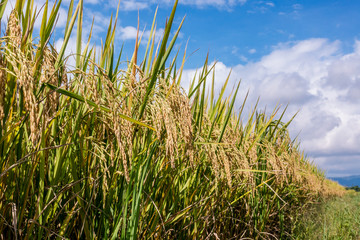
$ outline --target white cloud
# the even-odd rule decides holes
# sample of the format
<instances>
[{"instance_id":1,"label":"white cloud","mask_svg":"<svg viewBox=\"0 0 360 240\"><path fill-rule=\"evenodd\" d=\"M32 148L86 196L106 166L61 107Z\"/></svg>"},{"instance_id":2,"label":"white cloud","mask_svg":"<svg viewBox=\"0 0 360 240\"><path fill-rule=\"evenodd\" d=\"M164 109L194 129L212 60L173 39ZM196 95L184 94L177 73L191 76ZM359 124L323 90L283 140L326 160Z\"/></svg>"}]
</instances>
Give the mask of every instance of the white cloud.
<instances>
[{"instance_id":1,"label":"white cloud","mask_svg":"<svg viewBox=\"0 0 360 240\"><path fill-rule=\"evenodd\" d=\"M270 74L263 79L259 86L258 93L262 98L264 102L276 102L281 100L283 103L290 102L294 104L304 103L310 100L312 96L309 92L309 84L306 79L300 76L297 72L289 73L280 72L275 74Z\"/></svg>"},{"instance_id":2,"label":"white cloud","mask_svg":"<svg viewBox=\"0 0 360 240\"><path fill-rule=\"evenodd\" d=\"M293 4L293 7L292 5L293 9L298 10L302 9L304 7L300 4Z\"/></svg>"},{"instance_id":3,"label":"white cloud","mask_svg":"<svg viewBox=\"0 0 360 240\"><path fill-rule=\"evenodd\" d=\"M136 39L137 33L137 28L132 26L127 26L123 27L121 26L118 28L117 35L121 40L132 40ZM155 35L155 42L158 42L161 38L163 34L164 30L163 28L160 28L156 30ZM143 34L142 41L143 45L144 43L145 45L150 37L150 30L146 30ZM140 29L139 33L139 37L141 36L142 32Z\"/></svg>"},{"instance_id":4,"label":"white cloud","mask_svg":"<svg viewBox=\"0 0 360 240\"><path fill-rule=\"evenodd\" d=\"M124 1L123 3L122 1L122 6L121 10L128 11L136 10L140 10L145 9L149 7L149 4L146 2L129 1Z\"/></svg>"},{"instance_id":5,"label":"white cloud","mask_svg":"<svg viewBox=\"0 0 360 240\"><path fill-rule=\"evenodd\" d=\"M295 137L299 133L302 148L331 175L346 174L344 169L335 170L342 163L334 161L334 156L355 164L348 165L348 171L360 171L360 154L360 110L359 106L360 100L360 41L355 41L354 48L351 53L346 54L341 51L341 41L332 41L325 39L308 39L303 41L283 43L274 47L272 52L257 62L250 62L244 65L240 64L232 67L232 73L226 94L231 93L231 87L242 78L241 91L237 100L238 105L241 104L246 91L250 88L250 95L248 105L254 104L258 96L260 96L260 108L273 109L277 103L284 105L289 104L287 119L300 110L298 115L290 126L291 135ZM219 91L231 68L220 62L216 66L216 74L215 89ZM195 70L187 70L184 75L184 79L190 79ZM184 82L184 88L188 87L188 83Z\"/></svg>"},{"instance_id":6,"label":"white cloud","mask_svg":"<svg viewBox=\"0 0 360 240\"><path fill-rule=\"evenodd\" d=\"M251 55L252 54L256 53L256 49L251 49L248 51Z\"/></svg>"},{"instance_id":7,"label":"white cloud","mask_svg":"<svg viewBox=\"0 0 360 240\"><path fill-rule=\"evenodd\" d=\"M97 4L101 1L98 0L86 0L86 4Z\"/></svg>"},{"instance_id":8,"label":"white cloud","mask_svg":"<svg viewBox=\"0 0 360 240\"><path fill-rule=\"evenodd\" d=\"M120 37L122 40L135 39L136 39L137 33L137 28L136 28L132 26L126 26L124 27L120 27L119 32Z\"/></svg>"},{"instance_id":9,"label":"white cloud","mask_svg":"<svg viewBox=\"0 0 360 240\"><path fill-rule=\"evenodd\" d=\"M180 4L189 5L195 5L199 7L211 6L220 7L231 7L237 5L242 5L247 2L245 1L247 0L180 0Z\"/></svg>"}]
</instances>

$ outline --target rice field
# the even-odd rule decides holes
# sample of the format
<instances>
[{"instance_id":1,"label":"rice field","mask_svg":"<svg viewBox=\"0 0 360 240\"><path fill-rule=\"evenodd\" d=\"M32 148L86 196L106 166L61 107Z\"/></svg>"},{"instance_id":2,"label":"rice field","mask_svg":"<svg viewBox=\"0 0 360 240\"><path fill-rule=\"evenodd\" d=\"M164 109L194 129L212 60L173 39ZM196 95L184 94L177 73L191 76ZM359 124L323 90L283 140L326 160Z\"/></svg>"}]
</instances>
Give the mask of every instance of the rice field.
<instances>
[{"instance_id":1,"label":"rice field","mask_svg":"<svg viewBox=\"0 0 360 240\"><path fill-rule=\"evenodd\" d=\"M118 12L110 20L106 37L100 48L90 45L91 35L82 39L83 0L70 2L63 44L58 51L50 44L61 2L44 5L39 36L34 33L34 25L37 12L33 0L17 0L0 40L0 239L255 239L291 239L295 225L304 209L321 198L342 194L345 189L326 179L324 173L306 158L296 141L289 136L288 129L289 122L282 122L287 109L276 108L269 115L256 106L248 113L243 112L247 97L240 104L236 99L240 85L235 86L230 96L224 96L227 80L218 97L214 93L214 68L205 57L204 65L186 90L181 87L182 73L186 57L174 53L174 46L184 20L176 27L173 23L177 5L177 0L168 19L161 41L157 44L155 39L156 25L156 11L145 53L138 52L142 34L139 30L132 57L129 61L123 60L121 52L115 52L115 34ZM69 66L65 54L71 33L77 35L75 66ZM7 1L1 0L0 16L2 19ZM242 106L239 112L235 110L234 105Z\"/></svg>"}]
</instances>

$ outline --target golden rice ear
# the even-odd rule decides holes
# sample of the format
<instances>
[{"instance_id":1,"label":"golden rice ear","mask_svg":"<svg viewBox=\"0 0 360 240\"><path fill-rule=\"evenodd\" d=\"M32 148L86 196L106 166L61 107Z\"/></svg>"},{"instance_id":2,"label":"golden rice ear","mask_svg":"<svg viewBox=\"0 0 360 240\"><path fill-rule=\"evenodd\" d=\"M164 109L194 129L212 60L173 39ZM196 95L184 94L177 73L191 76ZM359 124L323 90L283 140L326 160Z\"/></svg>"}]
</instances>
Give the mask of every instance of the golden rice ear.
<instances>
[{"instance_id":1,"label":"golden rice ear","mask_svg":"<svg viewBox=\"0 0 360 240\"><path fill-rule=\"evenodd\" d=\"M20 28L18 13L16 9L13 9L9 17L6 34L13 43L14 45L18 47L21 43L22 35L21 26Z\"/></svg>"},{"instance_id":2,"label":"golden rice ear","mask_svg":"<svg viewBox=\"0 0 360 240\"><path fill-rule=\"evenodd\" d=\"M29 62L25 61L26 62L20 63L21 65L20 76L18 76L18 78L19 86L23 88L22 89L24 94L25 106L28 111L29 111L30 119L30 133L31 131L30 138L35 146L36 143L40 132L38 128L39 118L38 104L36 98L34 94L34 89L35 89L33 76L31 74L31 66L32 66Z\"/></svg>"},{"instance_id":3,"label":"golden rice ear","mask_svg":"<svg viewBox=\"0 0 360 240\"><path fill-rule=\"evenodd\" d=\"M205 151L207 155L208 159L210 159L212 166L212 168L215 174L216 182L220 179L220 168L216 150L216 145L210 144L206 144L205 147Z\"/></svg>"},{"instance_id":4,"label":"golden rice ear","mask_svg":"<svg viewBox=\"0 0 360 240\"><path fill-rule=\"evenodd\" d=\"M48 47L44 47L43 61L40 79L40 83L48 83L52 84L56 86L58 83L58 81L55 75L55 68L56 56L52 53ZM59 95L60 94L55 91L50 90L46 91L45 113L45 120L46 124L53 118L59 103Z\"/></svg>"},{"instance_id":5,"label":"golden rice ear","mask_svg":"<svg viewBox=\"0 0 360 240\"><path fill-rule=\"evenodd\" d=\"M154 97L154 102L150 105L150 109L152 120L155 124L157 129L156 133L159 140L162 140L161 132L164 130L166 134L165 143L166 156L170 161L172 168L175 168L175 158L178 154L178 133L176 125L175 118L170 105L166 98L159 97Z\"/></svg>"},{"instance_id":6,"label":"golden rice ear","mask_svg":"<svg viewBox=\"0 0 360 240\"><path fill-rule=\"evenodd\" d=\"M118 147L120 152L120 156L119 156L122 160L126 182L127 180L128 184L130 180L128 163L127 158L126 150L126 146L123 139L122 138L121 129L122 131L121 126L117 120L117 123L114 123L115 130L115 134L117 139Z\"/></svg>"},{"instance_id":7,"label":"golden rice ear","mask_svg":"<svg viewBox=\"0 0 360 240\"><path fill-rule=\"evenodd\" d=\"M169 87L171 91L168 97L168 100L170 103L171 110L179 129L179 136L178 138L184 141L184 148L185 156L189 158L189 162L192 166L194 164L193 160L194 156L193 151L194 153L193 140L192 115L189 100L186 95L181 92L179 88L175 87L173 88Z\"/></svg>"},{"instance_id":8,"label":"golden rice ear","mask_svg":"<svg viewBox=\"0 0 360 240\"><path fill-rule=\"evenodd\" d=\"M0 90L1 88L0 95L0 127L2 124L3 120L5 116L4 108L5 106L5 101L6 83L7 79L6 78L6 73L4 67L3 61L1 59L0 61Z\"/></svg>"},{"instance_id":9,"label":"golden rice ear","mask_svg":"<svg viewBox=\"0 0 360 240\"><path fill-rule=\"evenodd\" d=\"M11 67L19 88L23 93L25 110L28 111L30 119L30 138L34 146L37 142L40 132L38 128L39 119L40 119L38 103L35 96L36 88L36 84L34 78L32 74L32 70L34 65L34 60L30 58L35 53L30 50L26 54L22 52L20 48L13 44L18 44L12 40L15 38L10 38L10 41L7 42L7 51L4 55L7 62ZM16 96L19 97L19 95Z\"/></svg>"}]
</instances>

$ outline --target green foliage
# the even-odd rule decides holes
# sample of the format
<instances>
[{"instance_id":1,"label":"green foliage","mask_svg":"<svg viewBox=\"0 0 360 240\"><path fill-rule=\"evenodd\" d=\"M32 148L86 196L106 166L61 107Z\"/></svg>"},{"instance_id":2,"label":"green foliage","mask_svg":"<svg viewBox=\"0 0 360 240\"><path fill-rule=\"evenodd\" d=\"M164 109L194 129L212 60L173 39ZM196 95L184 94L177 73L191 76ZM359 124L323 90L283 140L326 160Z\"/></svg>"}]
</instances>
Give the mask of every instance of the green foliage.
<instances>
[{"instance_id":1,"label":"green foliage","mask_svg":"<svg viewBox=\"0 0 360 240\"><path fill-rule=\"evenodd\" d=\"M295 239L322 239L327 240L334 239L347 239L351 240L359 239L360 235L360 194L352 192L348 192L345 196L324 201L308 209L305 215L300 218L294 236Z\"/></svg>"},{"instance_id":2,"label":"green foliage","mask_svg":"<svg viewBox=\"0 0 360 240\"><path fill-rule=\"evenodd\" d=\"M353 190L357 192L360 192L360 187L358 186L354 186L350 187L346 187L346 190Z\"/></svg>"}]
</instances>

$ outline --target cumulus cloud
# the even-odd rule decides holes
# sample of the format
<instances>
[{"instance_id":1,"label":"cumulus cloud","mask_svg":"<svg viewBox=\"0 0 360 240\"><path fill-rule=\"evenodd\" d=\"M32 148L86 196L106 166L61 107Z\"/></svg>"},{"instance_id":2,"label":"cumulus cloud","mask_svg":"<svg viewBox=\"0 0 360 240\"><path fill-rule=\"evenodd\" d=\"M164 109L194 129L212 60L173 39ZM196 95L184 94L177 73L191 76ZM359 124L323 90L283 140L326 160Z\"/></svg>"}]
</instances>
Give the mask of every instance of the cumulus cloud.
<instances>
[{"instance_id":1,"label":"cumulus cloud","mask_svg":"<svg viewBox=\"0 0 360 240\"><path fill-rule=\"evenodd\" d=\"M294 4L292 5L293 9L298 10L302 9L304 7L300 4Z\"/></svg>"},{"instance_id":2,"label":"cumulus cloud","mask_svg":"<svg viewBox=\"0 0 360 240\"><path fill-rule=\"evenodd\" d=\"M120 26L118 30L117 35L121 40L132 40L136 39L137 33L137 28L132 26L126 26L124 27ZM139 37L143 34L142 43L145 44L146 44L150 37L150 30L147 30L143 33L141 32L143 31L139 31ZM161 38L163 34L164 30L163 28L160 28L156 30L155 35L155 42L158 42Z\"/></svg>"},{"instance_id":3,"label":"cumulus cloud","mask_svg":"<svg viewBox=\"0 0 360 240\"><path fill-rule=\"evenodd\" d=\"M313 96L309 93L309 83L301 76L297 72L290 73L278 72L280 73L270 74L264 78L262 82L259 85L259 94L262 98L264 102L275 102L279 100L283 102L302 103L308 102Z\"/></svg>"},{"instance_id":4,"label":"cumulus cloud","mask_svg":"<svg viewBox=\"0 0 360 240\"><path fill-rule=\"evenodd\" d=\"M251 55L252 54L256 53L256 49L251 49L248 51Z\"/></svg>"},{"instance_id":5,"label":"cumulus cloud","mask_svg":"<svg viewBox=\"0 0 360 240\"><path fill-rule=\"evenodd\" d=\"M232 72L229 82L230 89L225 93L229 94L236 82L242 79L242 89L237 100L238 105L240 105L247 90L251 90L249 101L254 104L258 96L260 96L260 108L273 108L278 104L284 105L289 104L287 115L288 119L299 110L301 110L290 126L291 135L295 137L299 134L302 148L323 168L332 176L346 174L344 169L346 165L349 171L360 171L360 151L359 147L360 141L360 110L359 106L360 98L360 41L355 41L352 53L344 53L341 48L341 42L318 38L294 42L281 43L274 47L271 53L263 57L258 61L241 64L230 67L220 62L216 66L216 74L215 88L219 92L231 68ZM196 70L187 70L184 75L185 79L191 79ZM337 169L343 160L347 162L344 167ZM184 81L184 88L188 86L187 80Z\"/></svg>"},{"instance_id":6,"label":"cumulus cloud","mask_svg":"<svg viewBox=\"0 0 360 240\"><path fill-rule=\"evenodd\" d=\"M354 175L359 175L359 169L353 167L359 164L360 155L335 155L333 156L319 157L315 158L315 162L320 168L327 169L327 174L330 176L334 177L338 177Z\"/></svg>"},{"instance_id":7,"label":"cumulus cloud","mask_svg":"<svg viewBox=\"0 0 360 240\"><path fill-rule=\"evenodd\" d=\"M136 39L137 33L137 28L136 28L132 26L124 26L126 27L121 27L119 31L120 38L124 40L131 39Z\"/></svg>"},{"instance_id":8,"label":"cumulus cloud","mask_svg":"<svg viewBox=\"0 0 360 240\"><path fill-rule=\"evenodd\" d=\"M122 6L121 10L128 11L136 10L140 10L148 8L149 6L148 2L129 1L123 1L121 6Z\"/></svg>"},{"instance_id":9,"label":"cumulus cloud","mask_svg":"<svg viewBox=\"0 0 360 240\"><path fill-rule=\"evenodd\" d=\"M247 2L245 1L247 0L180 0L180 4L189 5L195 5L199 7L209 6L222 7L232 7L238 5L242 5Z\"/></svg>"}]
</instances>

